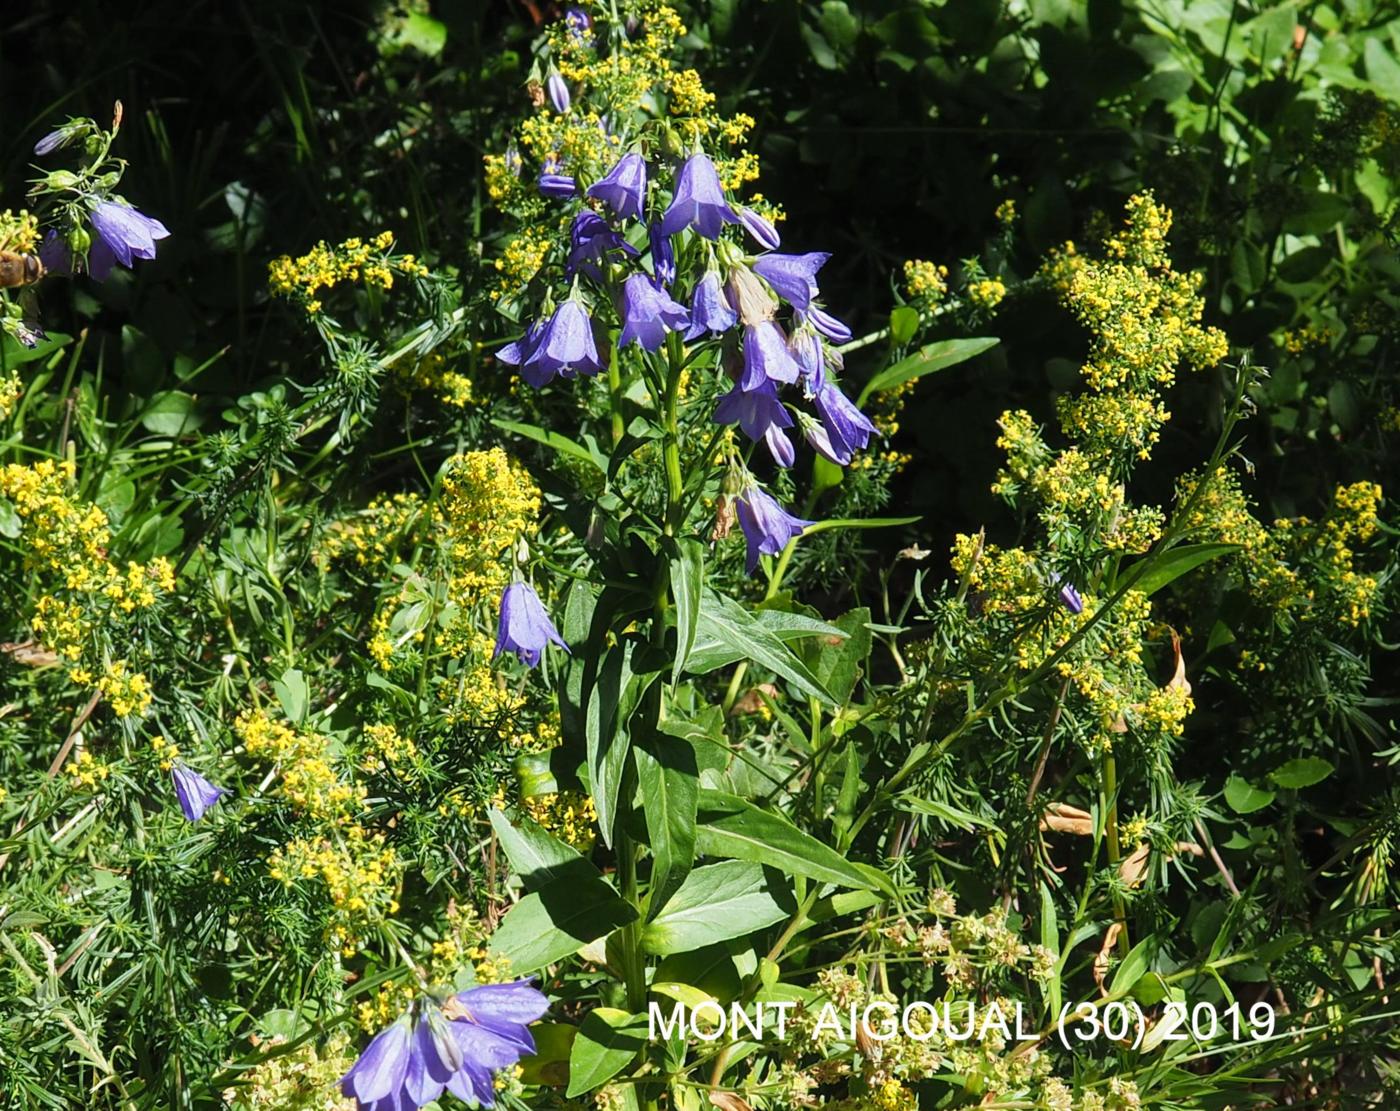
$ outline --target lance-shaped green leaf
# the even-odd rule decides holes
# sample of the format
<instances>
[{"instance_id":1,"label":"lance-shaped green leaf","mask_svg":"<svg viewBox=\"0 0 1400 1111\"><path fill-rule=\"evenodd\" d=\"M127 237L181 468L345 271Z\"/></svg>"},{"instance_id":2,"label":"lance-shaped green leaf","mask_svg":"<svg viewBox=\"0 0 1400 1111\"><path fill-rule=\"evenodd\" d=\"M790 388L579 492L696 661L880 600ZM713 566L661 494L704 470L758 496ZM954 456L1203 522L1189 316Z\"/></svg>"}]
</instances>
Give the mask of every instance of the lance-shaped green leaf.
<instances>
[{"instance_id":1,"label":"lance-shaped green leaf","mask_svg":"<svg viewBox=\"0 0 1400 1111\"><path fill-rule=\"evenodd\" d=\"M799 875L849 888L879 890L893 896L895 890L889 878L877 869L851 861L831 847L800 830L780 815L761 810L739 797L724 792L701 789L697 820L697 848L702 855L753 861L777 868L788 874Z\"/></svg>"},{"instance_id":2,"label":"lance-shaped green leaf","mask_svg":"<svg viewBox=\"0 0 1400 1111\"><path fill-rule=\"evenodd\" d=\"M684 670L696 637L704 578L703 546L697 539L688 537L677 540L669 539L671 587L675 602L677 643L672 670L672 684L677 683Z\"/></svg>"},{"instance_id":3,"label":"lance-shaped green leaf","mask_svg":"<svg viewBox=\"0 0 1400 1111\"><path fill-rule=\"evenodd\" d=\"M658 676L659 672L633 673L632 665L635 642L629 639L606 650L597 671L585 676L582 694L591 790L598 816L599 829L605 843L611 847L619 803L619 796L630 745L629 720L644 692Z\"/></svg>"},{"instance_id":4,"label":"lance-shaped green leaf","mask_svg":"<svg viewBox=\"0 0 1400 1111\"><path fill-rule=\"evenodd\" d=\"M862 407L870 395L895 388L908 381L951 367L976 356L998 344L999 340L991 336L943 340L928 344L915 353L899 361L872 377L857 398L857 405Z\"/></svg>"},{"instance_id":5,"label":"lance-shaped green leaf","mask_svg":"<svg viewBox=\"0 0 1400 1111\"><path fill-rule=\"evenodd\" d=\"M493 419L492 423L502 429L535 441L549 447L558 453L570 456L590 464L606 474L607 460L597 449L593 451L557 432L536 426L503 419Z\"/></svg>"},{"instance_id":6,"label":"lance-shaped green leaf","mask_svg":"<svg viewBox=\"0 0 1400 1111\"><path fill-rule=\"evenodd\" d=\"M787 647L780 636L762 623L736 602L706 590L702 595L696 639L686 669L695 674L702 674L739 659L747 659L766 667L791 683L804 694L830 704L836 701L805 665ZM813 622L834 635L844 637L844 632L834 626ZM789 614L786 618L801 617Z\"/></svg>"},{"instance_id":7,"label":"lance-shaped green leaf","mask_svg":"<svg viewBox=\"0 0 1400 1111\"><path fill-rule=\"evenodd\" d=\"M643 809L653 861L647 916L653 919L687 878L695 859L695 828L698 798L698 770L695 750L689 742L658 734L635 748L635 758L644 805Z\"/></svg>"},{"instance_id":8,"label":"lance-shaped green leaf","mask_svg":"<svg viewBox=\"0 0 1400 1111\"><path fill-rule=\"evenodd\" d=\"M490 822L513 868L528 891L538 891L554 881L571 878L581 882L599 878L601 874L595 866L585 859L571 846L559 840L528 817L518 812L508 816L499 809L492 809L489 814Z\"/></svg>"},{"instance_id":9,"label":"lance-shaped green leaf","mask_svg":"<svg viewBox=\"0 0 1400 1111\"><path fill-rule=\"evenodd\" d=\"M1220 543L1184 544L1171 549L1159 557L1147 557L1153 559L1151 566L1135 581L1133 589L1149 596L1208 561L1239 551L1240 545ZM1133 573L1132 567L1121 572L1120 579Z\"/></svg>"}]
</instances>

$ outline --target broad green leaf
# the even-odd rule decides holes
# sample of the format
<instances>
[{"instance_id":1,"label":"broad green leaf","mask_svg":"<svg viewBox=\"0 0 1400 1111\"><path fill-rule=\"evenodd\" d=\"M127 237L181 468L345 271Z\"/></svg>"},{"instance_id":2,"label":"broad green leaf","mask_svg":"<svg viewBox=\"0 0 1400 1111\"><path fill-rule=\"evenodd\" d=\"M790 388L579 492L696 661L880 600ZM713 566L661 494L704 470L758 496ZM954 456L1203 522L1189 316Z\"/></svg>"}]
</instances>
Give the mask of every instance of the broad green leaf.
<instances>
[{"instance_id":1,"label":"broad green leaf","mask_svg":"<svg viewBox=\"0 0 1400 1111\"><path fill-rule=\"evenodd\" d=\"M697 846L701 854L768 864L789 874L800 875L848 888L880 890L893 896L895 890L889 878L876 869L853 862L829 846L797 828L781 815L761 810L739 797L722 792L702 789L699 809Z\"/></svg>"},{"instance_id":2,"label":"broad green leaf","mask_svg":"<svg viewBox=\"0 0 1400 1111\"><path fill-rule=\"evenodd\" d=\"M843 638L828 634L805 645L813 674L833 695L838 705L844 705L851 697L871 647L870 610L864 607L846 612L834 622L835 627L844 634Z\"/></svg>"},{"instance_id":3,"label":"broad green leaf","mask_svg":"<svg viewBox=\"0 0 1400 1111\"><path fill-rule=\"evenodd\" d=\"M586 1014L573 1041L570 1053L569 1083L566 1094L568 1098L574 1098L602 1085L625 1067L645 1048L648 1029L647 1018L609 1007L597 1007Z\"/></svg>"},{"instance_id":4,"label":"broad green leaf","mask_svg":"<svg viewBox=\"0 0 1400 1111\"><path fill-rule=\"evenodd\" d=\"M286 671L271 685L287 718L295 724L301 724L306 721L309 711L309 688L302 670L293 668Z\"/></svg>"},{"instance_id":5,"label":"broad green leaf","mask_svg":"<svg viewBox=\"0 0 1400 1111\"><path fill-rule=\"evenodd\" d=\"M643 692L659 676L656 672L634 675L631 663L636 641L629 640L606 650L590 685L585 678L583 695L588 767L592 794L597 812L599 829L605 843L611 846L619 802L619 795L630 746L628 722Z\"/></svg>"},{"instance_id":6,"label":"broad green leaf","mask_svg":"<svg viewBox=\"0 0 1400 1111\"><path fill-rule=\"evenodd\" d=\"M535 441L549 447L559 453L565 454L590 464L606 474L607 464L606 459L590 451L582 445L557 432L532 425L493 417L492 423L502 429Z\"/></svg>"},{"instance_id":7,"label":"broad green leaf","mask_svg":"<svg viewBox=\"0 0 1400 1111\"><path fill-rule=\"evenodd\" d=\"M22 532L23 522L13 504L7 498L0 498L0 535L10 539L17 539Z\"/></svg>"},{"instance_id":8,"label":"broad green leaf","mask_svg":"<svg viewBox=\"0 0 1400 1111\"><path fill-rule=\"evenodd\" d=\"M491 938L490 947L508 960L513 974L523 975L575 953L580 948L637 918L636 910L602 879L593 879L583 882L571 875L524 897L510 909Z\"/></svg>"},{"instance_id":9,"label":"broad green leaf","mask_svg":"<svg viewBox=\"0 0 1400 1111\"><path fill-rule=\"evenodd\" d=\"M1254 787L1238 775L1231 775L1225 783L1224 794L1227 804L1238 814L1250 814L1267 806L1275 799L1275 792Z\"/></svg>"},{"instance_id":10,"label":"broad green leaf","mask_svg":"<svg viewBox=\"0 0 1400 1111\"><path fill-rule=\"evenodd\" d=\"M895 345L902 346L908 343L917 332L920 318L917 310L908 305L895 307L890 313L890 335Z\"/></svg>"},{"instance_id":11,"label":"broad green leaf","mask_svg":"<svg viewBox=\"0 0 1400 1111\"><path fill-rule=\"evenodd\" d=\"M195 397L182 391L168 390L155 394L141 413L140 422L147 430L161 436L174 437L198 428L201 423L195 409Z\"/></svg>"},{"instance_id":12,"label":"broad green leaf","mask_svg":"<svg viewBox=\"0 0 1400 1111\"><path fill-rule=\"evenodd\" d=\"M571 846L559 840L525 815L516 813L508 817L503 811L494 808L488 813L491 823L512 867L528 890L540 890L553 881L570 878L584 882L600 877L598 869L584 858Z\"/></svg>"},{"instance_id":13,"label":"broad green leaf","mask_svg":"<svg viewBox=\"0 0 1400 1111\"><path fill-rule=\"evenodd\" d=\"M769 886L773 875L757 863L735 860L700 867L691 871L662 912L643 928L642 943L646 952L661 956L694 950L710 944L746 935L788 917L795 910L790 894L783 891L781 903Z\"/></svg>"},{"instance_id":14,"label":"broad green leaf","mask_svg":"<svg viewBox=\"0 0 1400 1111\"><path fill-rule=\"evenodd\" d=\"M695 750L690 743L662 735L648 739L647 743L636 747L635 758L653 864L648 900L648 918L655 919L687 878L695 859L695 828L698 798L698 771Z\"/></svg>"},{"instance_id":15,"label":"broad green leaf","mask_svg":"<svg viewBox=\"0 0 1400 1111\"><path fill-rule=\"evenodd\" d=\"M522 1058L520 1062L520 1081L527 1085L541 1085L562 1086L566 1084L569 1076L569 1061L573 1044L579 1028L568 1023L536 1023L529 1028L535 1044L535 1052Z\"/></svg>"},{"instance_id":16,"label":"broad green leaf","mask_svg":"<svg viewBox=\"0 0 1400 1111\"><path fill-rule=\"evenodd\" d=\"M1204 543L1177 546L1155 560L1153 564L1135 583L1133 589L1149 596L1204 563L1239 550L1239 545L1219 543ZM1131 568L1123 574L1128 575L1132 573Z\"/></svg>"},{"instance_id":17,"label":"broad green leaf","mask_svg":"<svg viewBox=\"0 0 1400 1111\"><path fill-rule=\"evenodd\" d=\"M696 639L687 668L692 674L703 674L737 659L748 659L765 667L786 679L803 693L832 705L836 700L787 647L779 636L761 623L738 603L709 591L702 594Z\"/></svg>"},{"instance_id":18,"label":"broad green leaf","mask_svg":"<svg viewBox=\"0 0 1400 1111\"><path fill-rule=\"evenodd\" d=\"M972 358L998 344L1000 339L989 337L976 337L944 340L926 345L914 354L896 363L875 375L866 385L857 399L857 406L863 405L870 395L892 389L906 382L953 366Z\"/></svg>"},{"instance_id":19,"label":"broad green leaf","mask_svg":"<svg viewBox=\"0 0 1400 1111\"><path fill-rule=\"evenodd\" d=\"M704 575L704 556L702 544L692 536L671 542L673 550L670 560L670 574L672 590L676 604L676 621L677 641L671 683L679 683L696 636Z\"/></svg>"},{"instance_id":20,"label":"broad green leaf","mask_svg":"<svg viewBox=\"0 0 1400 1111\"><path fill-rule=\"evenodd\" d=\"M1396 104L1400 104L1400 65L1378 36L1366 39L1364 54L1367 77L1375 92Z\"/></svg>"},{"instance_id":21,"label":"broad green leaf","mask_svg":"<svg viewBox=\"0 0 1400 1111\"><path fill-rule=\"evenodd\" d=\"M1335 769L1331 763L1319 757L1302 757L1289 760L1270 774L1270 779L1278 786L1287 789L1301 789L1318 783L1330 776Z\"/></svg>"}]
</instances>

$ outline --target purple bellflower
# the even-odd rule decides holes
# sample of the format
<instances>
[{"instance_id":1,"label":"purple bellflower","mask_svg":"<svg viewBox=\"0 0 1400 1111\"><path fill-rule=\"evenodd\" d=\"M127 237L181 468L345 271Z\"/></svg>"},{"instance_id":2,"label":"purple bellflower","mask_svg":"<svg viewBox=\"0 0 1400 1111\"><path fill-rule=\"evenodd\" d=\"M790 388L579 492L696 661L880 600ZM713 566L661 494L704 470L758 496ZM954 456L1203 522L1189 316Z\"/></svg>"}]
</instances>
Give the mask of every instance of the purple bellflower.
<instances>
[{"instance_id":1,"label":"purple bellflower","mask_svg":"<svg viewBox=\"0 0 1400 1111\"><path fill-rule=\"evenodd\" d=\"M826 365L825 352L820 339L810 328L799 328L793 335L790 342L790 347L802 377L804 392L808 398L813 398L826 382Z\"/></svg>"},{"instance_id":2,"label":"purple bellflower","mask_svg":"<svg viewBox=\"0 0 1400 1111\"><path fill-rule=\"evenodd\" d=\"M556 112L562 114L568 112L571 105L571 98L568 86L561 75L556 71L551 71L546 80L546 88L550 102Z\"/></svg>"},{"instance_id":3,"label":"purple bellflower","mask_svg":"<svg viewBox=\"0 0 1400 1111\"><path fill-rule=\"evenodd\" d=\"M793 421L778 395L776 385L765 379L756 389L747 392L737 385L719 401L712 418L718 424L737 424L752 441L764 440L776 462L783 467L790 467L796 458L791 442L782 430L793 426Z\"/></svg>"},{"instance_id":4,"label":"purple bellflower","mask_svg":"<svg viewBox=\"0 0 1400 1111\"><path fill-rule=\"evenodd\" d=\"M805 319L824 336L836 344L848 343L852 338L851 329L843 322L816 305L810 305L805 315Z\"/></svg>"},{"instance_id":5,"label":"purple bellflower","mask_svg":"<svg viewBox=\"0 0 1400 1111\"><path fill-rule=\"evenodd\" d=\"M571 298L560 303L549 320L540 331L531 349L520 364L522 376L531 386L542 387L558 374L567 378L579 373L589 376L598 374L603 368L597 349L591 321L582 303Z\"/></svg>"},{"instance_id":6,"label":"purple bellflower","mask_svg":"<svg viewBox=\"0 0 1400 1111\"><path fill-rule=\"evenodd\" d=\"M794 382L798 379L800 370L789 349L781 327L770 320L746 326L743 341L744 367L740 383L745 390L754 390L764 381Z\"/></svg>"},{"instance_id":7,"label":"purple bellflower","mask_svg":"<svg viewBox=\"0 0 1400 1111\"><path fill-rule=\"evenodd\" d=\"M198 821L220 798L229 793L226 789L216 786L182 762L177 761L170 770L181 810L188 821Z\"/></svg>"},{"instance_id":8,"label":"purple bellflower","mask_svg":"<svg viewBox=\"0 0 1400 1111\"><path fill-rule=\"evenodd\" d=\"M646 195L647 173L645 161L641 155L635 152L630 152L622 157L603 179L596 182L588 188L586 195L605 201L619 219L642 219Z\"/></svg>"},{"instance_id":9,"label":"purple bellflower","mask_svg":"<svg viewBox=\"0 0 1400 1111\"><path fill-rule=\"evenodd\" d=\"M660 222L660 230L667 236L675 234L687 227L692 227L704 238L716 240L724 224L739 222L739 218L726 200L713 163L705 154L696 152L684 163L677 176L672 200Z\"/></svg>"},{"instance_id":10,"label":"purple bellflower","mask_svg":"<svg viewBox=\"0 0 1400 1111\"><path fill-rule=\"evenodd\" d=\"M495 357L509 365L520 366L529 359L545 326L545 321L537 320L528 326L525 333L519 340L511 342L498 350Z\"/></svg>"},{"instance_id":11,"label":"purple bellflower","mask_svg":"<svg viewBox=\"0 0 1400 1111\"><path fill-rule=\"evenodd\" d=\"M1070 613L1077 615L1083 612L1084 605L1082 598L1077 590L1072 584L1066 582L1061 585L1059 596L1061 602Z\"/></svg>"},{"instance_id":12,"label":"purple bellflower","mask_svg":"<svg viewBox=\"0 0 1400 1111\"><path fill-rule=\"evenodd\" d=\"M739 522L747 542L747 571L751 574L756 568L761 554L778 555L792 538L800 534L814 522L797 518L786 512L774 498L755 484L751 484L737 499L736 509Z\"/></svg>"},{"instance_id":13,"label":"purple bellflower","mask_svg":"<svg viewBox=\"0 0 1400 1111\"><path fill-rule=\"evenodd\" d=\"M403 1015L373 1039L339 1083L343 1095L358 1099L361 1108L368 1108L379 1101L398 1096L408 1074L410 1058L413 1054L411 1025L408 1015ZM391 1107L399 1107L403 1101L387 1104Z\"/></svg>"},{"instance_id":14,"label":"purple bellflower","mask_svg":"<svg viewBox=\"0 0 1400 1111\"><path fill-rule=\"evenodd\" d=\"M713 269L707 269L693 291L690 309L691 324L685 336L686 341L692 341L706 333L721 334L734 326L737 321L737 314L725 298L718 271Z\"/></svg>"},{"instance_id":15,"label":"purple bellflower","mask_svg":"<svg viewBox=\"0 0 1400 1111\"><path fill-rule=\"evenodd\" d=\"M737 211L740 223L765 250L776 251L781 245L781 239L772 222L751 209L740 206Z\"/></svg>"},{"instance_id":16,"label":"purple bellflower","mask_svg":"<svg viewBox=\"0 0 1400 1111\"><path fill-rule=\"evenodd\" d=\"M785 300L800 312L807 312L812 299L818 295L818 289L814 274L832 257L827 252L812 252L801 255L770 253L760 256L753 262L752 269L767 281L770 286Z\"/></svg>"},{"instance_id":17,"label":"purple bellflower","mask_svg":"<svg viewBox=\"0 0 1400 1111\"><path fill-rule=\"evenodd\" d=\"M673 246L669 235L661 231L659 225L653 225L649 231L649 240L654 280L657 285L669 286L676 278L676 266Z\"/></svg>"},{"instance_id":18,"label":"purple bellflower","mask_svg":"<svg viewBox=\"0 0 1400 1111\"><path fill-rule=\"evenodd\" d=\"M672 299L664 290L650 281L644 274L634 273L625 280L623 291L623 326L618 342L619 349L632 342L637 342L645 351L656 351L664 341L667 331L678 331L689 326L689 317L685 307Z\"/></svg>"},{"instance_id":19,"label":"purple bellflower","mask_svg":"<svg viewBox=\"0 0 1400 1111\"><path fill-rule=\"evenodd\" d=\"M167 237L171 234L161 222L120 201L107 200L96 203L90 215L90 221L97 234L92 240L86 259L86 270L94 280L104 281L116 264L131 268L135 259L151 260L156 257L156 241ZM47 271L63 274L74 272L74 255L61 236L51 231L45 238L39 253Z\"/></svg>"},{"instance_id":20,"label":"purple bellflower","mask_svg":"<svg viewBox=\"0 0 1400 1111\"><path fill-rule=\"evenodd\" d=\"M566 199L573 196L578 188L574 177L567 175L549 172L542 172L538 180L538 190L542 196L551 199Z\"/></svg>"},{"instance_id":21,"label":"purple bellflower","mask_svg":"<svg viewBox=\"0 0 1400 1111\"><path fill-rule=\"evenodd\" d=\"M571 247L566 263L566 274L571 277L576 273L582 273L601 283L603 279L601 265L610 251L619 250L630 256L638 256L638 250L626 241L621 232L615 230L601 217L590 210L583 210L576 215L571 226Z\"/></svg>"},{"instance_id":22,"label":"purple bellflower","mask_svg":"<svg viewBox=\"0 0 1400 1111\"><path fill-rule=\"evenodd\" d=\"M866 447L872 434L878 434L878 429L858 407L831 381L827 379L815 393L814 401L823 426L836 453L846 455L844 462L848 462L855 451L862 450Z\"/></svg>"},{"instance_id":23,"label":"purple bellflower","mask_svg":"<svg viewBox=\"0 0 1400 1111\"><path fill-rule=\"evenodd\" d=\"M558 632L533 587L524 582L515 582L506 587L501 598L497 638L493 660L508 651L514 653L521 662L532 668L538 666L543 652L548 643L552 642L568 651L568 646Z\"/></svg>"}]
</instances>

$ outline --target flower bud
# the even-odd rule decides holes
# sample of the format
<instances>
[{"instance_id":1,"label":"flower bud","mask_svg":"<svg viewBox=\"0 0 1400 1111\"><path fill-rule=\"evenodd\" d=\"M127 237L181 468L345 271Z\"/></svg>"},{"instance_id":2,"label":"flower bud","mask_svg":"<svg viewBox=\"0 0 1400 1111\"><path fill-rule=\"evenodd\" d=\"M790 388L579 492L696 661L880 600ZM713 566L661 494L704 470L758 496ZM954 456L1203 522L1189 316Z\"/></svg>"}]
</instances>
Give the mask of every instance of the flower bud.
<instances>
[{"instance_id":1,"label":"flower bud","mask_svg":"<svg viewBox=\"0 0 1400 1111\"><path fill-rule=\"evenodd\" d=\"M44 187L50 190L63 190L72 188L78 181L77 175L69 171L60 170L49 173L45 178L43 182Z\"/></svg>"},{"instance_id":2,"label":"flower bud","mask_svg":"<svg viewBox=\"0 0 1400 1111\"><path fill-rule=\"evenodd\" d=\"M67 245L74 253L85 255L91 246L91 236L85 227L75 226L67 232L66 239Z\"/></svg>"}]
</instances>

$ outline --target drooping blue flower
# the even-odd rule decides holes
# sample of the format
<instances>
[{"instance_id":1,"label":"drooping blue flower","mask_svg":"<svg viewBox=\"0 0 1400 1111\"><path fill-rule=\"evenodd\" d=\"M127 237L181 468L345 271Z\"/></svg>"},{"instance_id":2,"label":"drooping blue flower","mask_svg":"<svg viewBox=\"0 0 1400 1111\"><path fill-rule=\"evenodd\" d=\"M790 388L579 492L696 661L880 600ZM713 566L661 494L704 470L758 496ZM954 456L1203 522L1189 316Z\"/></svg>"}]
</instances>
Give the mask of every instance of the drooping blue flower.
<instances>
[{"instance_id":1,"label":"drooping blue flower","mask_svg":"<svg viewBox=\"0 0 1400 1111\"><path fill-rule=\"evenodd\" d=\"M546 80L546 88L551 103L556 112L562 114L568 112L571 105L571 98L568 86L561 75L556 71L552 70Z\"/></svg>"},{"instance_id":2,"label":"drooping blue flower","mask_svg":"<svg viewBox=\"0 0 1400 1111\"><path fill-rule=\"evenodd\" d=\"M761 554L778 555L792 538L800 534L814 522L798 518L786 512L774 498L756 484L751 484L739 495L736 505L737 516L747 543L747 569L750 574L756 569Z\"/></svg>"},{"instance_id":3,"label":"drooping blue flower","mask_svg":"<svg viewBox=\"0 0 1400 1111\"><path fill-rule=\"evenodd\" d=\"M659 225L653 225L649 230L649 241L653 272L655 283L659 285L668 286L675 280L676 268L674 251L670 236L660 230Z\"/></svg>"},{"instance_id":4,"label":"drooping blue flower","mask_svg":"<svg viewBox=\"0 0 1400 1111\"><path fill-rule=\"evenodd\" d=\"M529 384L538 388L544 386L558 374L568 378L580 373L589 376L598 374L603 368L597 349L591 321L582 303L572 298L560 302L549 320L540 331L531 349L520 364L522 376Z\"/></svg>"},{"instance_id":5,"label":"drooping blue flower","mask_svg":"<svg viewBox=\"0 0 1400 1111\"><path fill-rule=\"evenodd\" d=\"M809 445L820 455L839 466L847 466L851 460L850 453L835 445L825 427L821 422L799 411L798 420L803 436Z\"/></svg>"},{"instance_id":6,"label":"drooping blue flower","mask_svg":"<svg viewBox=\"0 0 1400 1111\"><path fill-rule=\"evenodd\" d=\"M1060 600L1067 610L1076 615L1082 613L1084 606L1081 595L1071 583L1065 581L1061 586L1059 593Z\"/></svg>"},{"instance_id":7,"label":"drooping blue flower","mask_svg":"<svg viewBox=\"0 0 1400 1111\"><path fill-rule=\"evenodd\" d=\"M116 262L129 269L135 259L151 260L156 257L155 241L169 236L170 232L161 222L122 202L107 200L96 203L89 218L94 230L98 233L88 252L87 265L88 273L97 281L105 280Z\"/></svg>"},{"instance_id":8,"label":"drooping blue flower","mask_svg":"<svg viewBox=\"0 0 1400 1111\"><path fill-rule=\"evenodd\" d=\"M37 156L43 156L55 150L68 145L87 130L88 126L84 121L70 120L68 123L50 132L41 138L34 146L33 153Z\"/></svg>"},{"instance_id":9,"label":"drooping blue flower","mask_svg":"<svg viewBox=\"0 0 1400 1111\"><path fill-rule=\"evenodd\" d=\"M871 435L877 433L878 429L869 419L829 378L815 393L813 401L834 449L845 456L848 463L855 451L862 450L867 446Z\"/></svg>"},{"instance_id":10,"label":"drooping blue flower","mask_svg":"<svg viewBox=\"0 0 1400 1111\"><path fill-rule=\"evenodd\" d=\"M826 382L826 363L824 347L819 337L811 328L799 327L790 339L790 348L799 368L803 383L804 394L809 398L813 398Z\"/></svg>"},{"instance_id":11,"label":"drooping blue flower","mask_svg":"<svg viewBox=\"0 0 1400 1111\"><path fill-rule=\"evenodd\" d=\"M646 162L638 152L628 152L617 162L605 177L596 182L588 188L587 195L605 201L619 219L641 219L644 211L647 179Z\"/></svg>"},{"instance_id":12,"label":"drooping blue flower","mask_svg":"<svg viewBox=\"0 0 1400 1111\"><path fill-rule=\"evenodd\" d=\"M624 282L622 315L623 325L618 342L619 350L634 341L647 351L656 351L664 342L667 331L680 331L689 325L689 316L684 306L676 302L659 286L651 282L644 274L634 273Z\"/></svg>"},{"instance_id":13,"label":"drooping blue flower","mask_svg":"<svg viewBox=\"0 0 1400 1111\"><path fill-rule=\"evenodd\" d=\"M545 321L537 320L529 325L521 338L506 345L498 350L495 355L499 360L510 365L519 366L529 359L545 326Z\"/></svg>"},{"instance_id":14,"label":"drooping blue flower","mask_svg":"<svg viewBox=\"0 0 1400 1111\"><path fill-rule=\"evenodd\" d=\"M738 223L739 218L726 200L713 163L705 154L698 152L689 157L677 175L673 198L659 224L664 235L673 235L688 227L692 227L702 236L714 241L725 223Z\"/></svg>"},{"instance_id":15,"label":"drooping blue flower","mask_svg":"<svg viewBox=\"0 0 1400 1111\"><path fill-rule=\"evenodd\" d=\"M362 1108L368 1108L376 1102L397 1096L404 1085L413 1051L412 1029L409 1017L406 1013L375 1037L340 1081L340 1089L345 1096L357 1099Z\"/></svg>"},{"instance_id":16,"label":"drooping blue flower","mask_svg":"<svg viewBox=\"0 0 1400 1111\"><path fill-rule=\"evenodd\" d=\"M842 321L827 312L817 305L810 305L805 315L806 319L823 335L836 344L848 343L852 338L851 329Z\"/></svg>"},{"instance_id":17,"label":"drooping blue flower","mask_svg":"<svg viewBox=\"0 0 1400 1111\"><path fill-rule=\"evenodd\" d=\"M618 250L630 256L637 256L640 252L626 241L622 233L614 229L595 212L585 209L576 215L571 226L571 248L566 261L566 274L571 277L576 273L582 273L599 282L603 280L601 264L610 251Z\"/></svg>"},{"instance_id":18,"label":"drooping blue flower","mask_svg":"<svg viewBox=\"0 0 1400 1111\"><path fill-rule=\"evenodd\" d=\"M754 390L765 380L791 383L796 381L801 372L788 347L786 339L779 325L770 320L746 326L743 341L744 369L739 383L746 390Z\"/></svg>"},{"instance_id":19,"label":"drooping blue flower","mask_svg":"<svg viewBox=\"0 0 1400 1111\"><path fill-rule=\"evenodd\" d=\"M706 333L721 334L734 326L738 316L724 295L718 270L709 269L703 275L693 291L690 309L691 324L685 336L686 341L691 341Z\"/></svg>"},{"instance_id":20,"label":"drooping blue flower","mask_svg":"<svg viewBox=\"0 0 1400 1111\"><path fill-rule=\"evenodd\" d=\"M765 250L776 251L781 245L781 239L772 222L751 209L740 206L737 210L739 221L750 234Z\"/></svg>"},{"instance_id":21,"label":"drooping blue flower","mask_svg":"<svg viewBox=\"0 0 1400 1111\"><path fill-rule=\"evenodd\" d=\"M558 632L533 587L523 581L508 585L501 597L496 645L492 660L507 652L513 652L521 662L532 668L537 666L548 643L552 642L568 651L568 646Z\"/></svg>"},{"instance_id":22,"label":"drooping blue flower","mask_svg":"<svg viewBox=\"0 0 1400 1111\"><path fill-rule=\"evenodd\" d=\"M809 310L811 300L817 296L819 291L814 276L831 256L825 252L811 252L801 255L783 254L774 252L759 256L752 264L752 269L766 280L771 287L785 300L796 309L804 313Z\"/></svg>"},{"instance_id":23,"label":"drooping blue flower","mask_svg":"<svg viewBox=\"0 0 1400 1111\"><path fill-rule=\"evenodd\" d=\"M573 196L578 188L574 176L548 172L542 172L538 180L538 190L542 196L551 199L566 199Z\"/></svg>"},{"instance_id":24,"label":"drooping blue flower","mask_svg":"<svg viewBox=\"0 0 1400 1111\"><path fill-rule=\"evenodd\" d=\"M777 464L786 467L792 466L795 456L791 442L782 429L791 428L794 422L779 397L774 383L765 379L757 388L747 392L738 384L720 399L712 418L716 424L738 424L751 441L764 440Z\"/></svg>"},{"instance_id":25,"label":"drooping blue flower","mask_svg":"<svg viewBox=\"0 0 1400 1111\"><path fill-rule=\"evenodd\" d=\"M196 821L202 818L205 812L229 792L225 789L217 786L180 761L176 761L170 771L181 810L188 821Z\"/></svg>"},{"instance_id":26,"label":"drooping blue flower","mask_svg":"<svg viewBox=\"0 0 1400 1111\"><path fill-rule=\"evenodd\" d=\"M477 987L454 996L445 1007L445 1012L454 1016L450 1025L461 1053L462 1065L447 1083L447 1088L463 1100L489 1107L495 1102L491 1071L512 1066L523 1055L535 1053L535 1042L527 1026L547 1012L548 1001L527 979L509 983Z\"/></svg>"}]
</instances>

